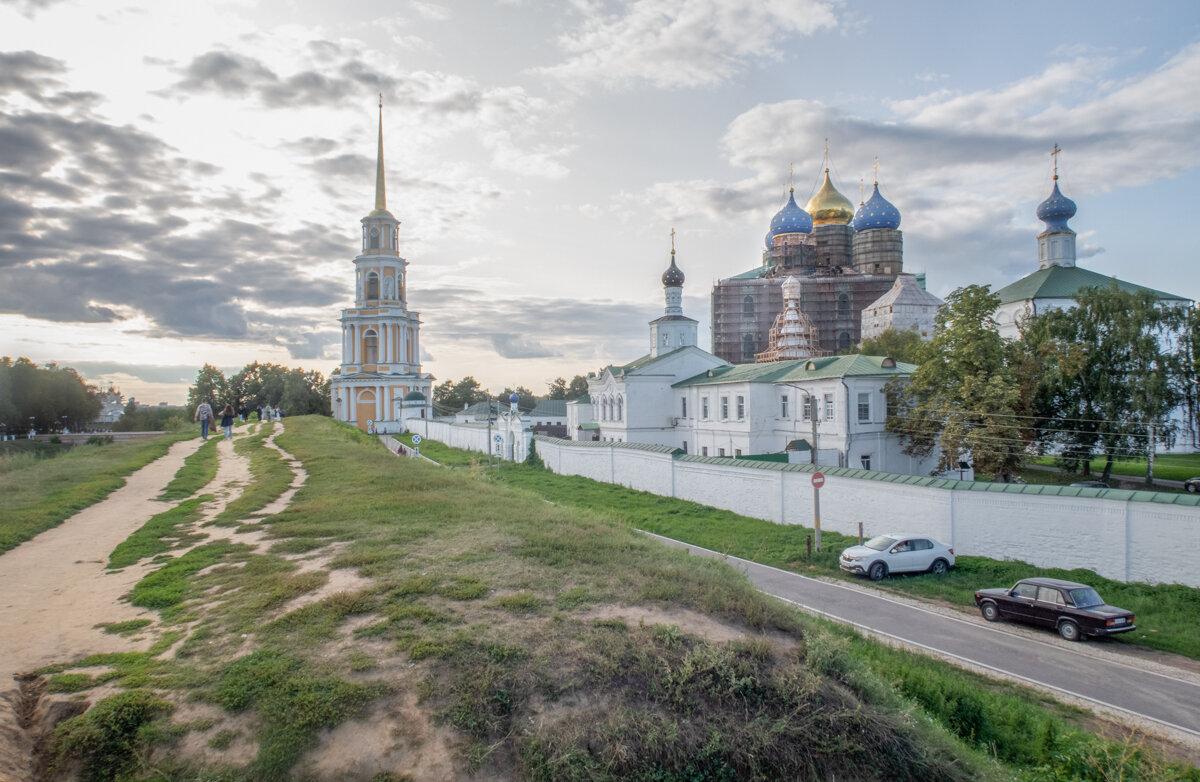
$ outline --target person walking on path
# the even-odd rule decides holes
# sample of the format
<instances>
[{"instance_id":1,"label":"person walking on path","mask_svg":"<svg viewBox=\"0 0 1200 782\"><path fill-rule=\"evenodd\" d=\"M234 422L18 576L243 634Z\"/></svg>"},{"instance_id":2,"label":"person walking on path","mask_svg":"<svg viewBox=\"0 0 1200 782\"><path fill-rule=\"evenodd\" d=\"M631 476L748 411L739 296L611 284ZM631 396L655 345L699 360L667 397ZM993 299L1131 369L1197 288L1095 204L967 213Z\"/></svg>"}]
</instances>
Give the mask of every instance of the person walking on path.
<instances>
[{"instance_id":1,"label":"person walking on path","mask_svg":"<svg viewBox=\"0 0 1200 782\"><path fill-rule=\"evenodd\" d=\"M223 411L221 422L221 426L223 427L226 440L232 440L233 436L232 432L235 414L232 405L227 405Z\"/></svg>"},{"instance_id":2,"label":"person walking on path","mask_svg":"<svg viewBox=\"0 0 1200 782\"><path fill-rule=\"evenodd\" d=\"M201 425L202 439L206 440L208 435L210 425L214 414L211 405L206 401L202 401L197 407L195 412L194 419L199 421Z\"/></svg>"}]
</instances>

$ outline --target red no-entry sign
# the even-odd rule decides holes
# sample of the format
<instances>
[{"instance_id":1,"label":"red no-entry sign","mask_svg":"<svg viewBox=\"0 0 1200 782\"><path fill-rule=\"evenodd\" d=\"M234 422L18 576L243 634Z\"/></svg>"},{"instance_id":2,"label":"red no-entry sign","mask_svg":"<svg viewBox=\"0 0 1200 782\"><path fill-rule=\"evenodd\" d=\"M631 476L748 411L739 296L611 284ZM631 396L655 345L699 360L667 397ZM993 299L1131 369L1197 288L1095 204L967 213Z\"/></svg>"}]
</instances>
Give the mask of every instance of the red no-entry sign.
<instances>
[{"instance_id":1,"label":"red no-entry sign","mask_svg":"<svg viewBox=\"0 0 1200 782\"><path fill-rule=\"evenodd\" d=\"M819 472L815 472L812 476L812 486L819 489L824 485L825 481L825 477L823 473Z\"/></svg>"}]
</instances>

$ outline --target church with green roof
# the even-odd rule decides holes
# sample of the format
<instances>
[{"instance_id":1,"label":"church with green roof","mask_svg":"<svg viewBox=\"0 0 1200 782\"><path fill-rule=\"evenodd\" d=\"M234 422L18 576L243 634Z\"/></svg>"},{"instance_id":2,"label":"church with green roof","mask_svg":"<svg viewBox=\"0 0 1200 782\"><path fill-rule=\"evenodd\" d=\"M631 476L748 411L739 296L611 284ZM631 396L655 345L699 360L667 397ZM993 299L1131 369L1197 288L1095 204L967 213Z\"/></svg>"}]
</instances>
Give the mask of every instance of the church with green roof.
<instances>
[{"instance_id":1,"label":"church with green roof","mask_svg":"<svg viewBox=\"0 0 1200 782\"><path fill-rule=\"evenodd\" d=\"M1187 306L1191 301L1186 297L1152 289L1076 266L1076 234L1066 223L1077 211L1076 204L1060 192L1057 171L1053 178L1053 187L1051 195L1037 207L1036 215L1045 225L1045 230L1038 235L1039 261L1038 270L996 291L1001 303L995 314L1000 334L1005 338L1016 339L1020 337L1022 323L1027 319L1053 309L1063 309L1075 306L1075 296L1084 288L1114 286L1125 292L1150 292L1165 305Z\"/></svg>"}]
</instances>

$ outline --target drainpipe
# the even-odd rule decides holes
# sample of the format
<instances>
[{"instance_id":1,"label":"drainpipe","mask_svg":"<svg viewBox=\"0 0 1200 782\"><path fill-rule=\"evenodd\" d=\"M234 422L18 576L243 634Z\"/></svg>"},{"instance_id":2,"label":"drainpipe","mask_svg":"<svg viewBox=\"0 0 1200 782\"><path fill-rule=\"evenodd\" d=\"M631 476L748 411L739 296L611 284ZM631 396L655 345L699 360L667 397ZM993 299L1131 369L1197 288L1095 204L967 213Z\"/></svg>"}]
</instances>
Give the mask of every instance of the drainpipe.
<instances>
[{"instance_id":1,"label":"drainpipe","mask_svg":"<svg viewBox=\"0 0 1200 782\"><path fill-rule=\"evenodd\" d=\"M844 378L841 381L845 396L845 437L844 441L845 449L843 453L842 466L849 467L849 455L851 451L850 445L852 437L851 432L851 423L850 408L849 389Z\"/></svg>"}]
</instances>

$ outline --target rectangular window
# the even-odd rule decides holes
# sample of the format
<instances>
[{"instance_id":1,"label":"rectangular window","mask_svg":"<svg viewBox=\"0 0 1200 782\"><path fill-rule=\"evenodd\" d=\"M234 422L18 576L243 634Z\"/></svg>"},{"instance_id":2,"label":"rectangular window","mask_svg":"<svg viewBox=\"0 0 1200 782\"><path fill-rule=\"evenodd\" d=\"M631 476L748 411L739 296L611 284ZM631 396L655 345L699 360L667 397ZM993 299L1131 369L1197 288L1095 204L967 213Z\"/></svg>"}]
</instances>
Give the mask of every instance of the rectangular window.
<instances>
[{"instance_id":1,"label":"rectangular window","mask_svg":"<svg viewBox=\"0 0 1200 782\"><path fill-rule=\"evenodd\" d=\"M723 457L727 454L725 454L725 449L722 447L718 449L718 456Z\"/></svg>"},{"instance_id":2,"label":"rectangular window","mask_svg":"<svg viewBox=\"0 0 1200 782\"><path fill-rule=\"evenodd\" d=\"M722 420L727 420L729 416L729 401L727 396L722 396L720 399L720 415Z\"/></svg>"},{"instance_id":3,"label":"rectangular window","mask_svg":"<svg viewBox=\"0 0 1200 782\"><path fill-rule=\"evenodd\" d=\"M735 449L735 456L739 458L742 454L742 450L740 449Z\"/></svg>"},{"instance_id":4,"label":"rectangular window","mask_svg":"<svg viewBox=\"0 0 1200 782\"><path fill-rule=\"evenodd\" d=\"M834 419L834 400L832 392L824 395L824 420L830 421Z\"/></svg>"},{"instance_id":5,"label":"rectangular window","mask_svg":"<svg viewBox=\"0 0 1200 782\"><path fill-rule=\"evenodd\" d=\"M789 415L789 397L785 395L781 397L781 418L787 419Z\"/></svg>"},{"instance_id":6,"label":"rectangular window","mask_svg":"<svg viewBox=\"0 0 1200 782\"><path fill-rule=\"evenodd\" d=\"M701 400L701 418L707 420L709 417L709 400L707 396L703 396Z\"/></svg>"},{"instance_id":7,"label":"rectangular window","mask_svg":"<svg viewBox=\"0 0 1200 782\"><path fill-rule=\"evenodd\" d=\"M743 396L740 395L736 397L736 404L737 420L743 420L745 416L745 405Z\"/></svg>"},{"instance_id":8,"label":"rectangular window","mask_svg":"<svg viewBox=\"0 0 1200 782\"><path fill-rule=\"evenodd\" d=\"M685 454L688 452L688 446L687 441L683 441L682 444L682 449Z\"/></svg>"},{"instance_id":9,"label":"rectangular window","mask_svg":"<svg viewBox=\"0 0 1200 782\"><path fill-rule=\"evenodd\" d=\"M703 446L701 455L705 457L709 456L708 452L708 448L707 446Z\"/></svg>"},{"instance_id":10,"label":"rectangular window","mask_svg":"<svg viewBox=\"0 0 1200 782\"><path fill-rule=\"evenodd\" d=\"M687 418L687 401L686 397L682 397L680 401L681 401L681 417Z\"/></svg>"},{"instance_id":11,"label":"rectangular window","mask_svg":"<svg viewBox=\"0 0 1200 782\"><path fill-rule=\"evenodd\" d=\"M813 397L807 394L802 405L801 416L803 421L810 421L813 414L812 406L813 402Z\"/></svg>"},{"instance_id":12,"label":"rectangular window","mask_svg":"<svg viewBox=\"0 0 1200 782\"><path fill-rule=\"evenodd\" d=\"M859 393L857 407L859 422L866 422L870 421L870 393Z\"/></svg>"},{"instance_id":13,"label":"rectangular window","mask_svg":"<svg viewBox=\"0 0 1200 782\"><path fill-rule=\"evenodd\" d=\"M871 468L871 456L868 454L860 456L860 461L863 469L870 470Z\"/></svg>"}]
</instances>

